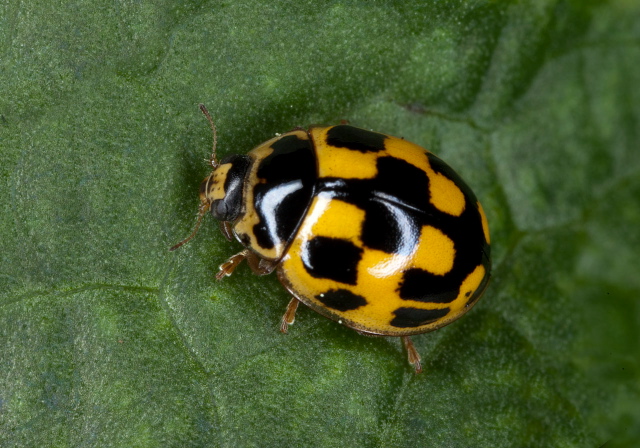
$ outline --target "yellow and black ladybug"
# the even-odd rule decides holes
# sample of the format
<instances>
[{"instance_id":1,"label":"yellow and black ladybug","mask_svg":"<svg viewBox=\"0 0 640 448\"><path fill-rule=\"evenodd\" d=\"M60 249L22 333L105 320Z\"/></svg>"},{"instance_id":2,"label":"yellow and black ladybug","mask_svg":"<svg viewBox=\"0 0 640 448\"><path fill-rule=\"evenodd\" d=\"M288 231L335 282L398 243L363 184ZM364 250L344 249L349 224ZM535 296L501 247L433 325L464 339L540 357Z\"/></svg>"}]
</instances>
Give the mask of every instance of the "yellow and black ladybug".
<instances>
[{"instance_id":1,"label":"yellow and black ladybug","mask_svg":"<svg viewBox=\"0 0 640 448\"><path fill-rule=\"evenodd\" d=\"M214 171L201 183L199 217L193 234L170 249L177 249L194 236L205 213L210 210L228 241L237 238L246 248L222 264L216 278L228 276L244 258L254 273L264 275L276 271L280 281L293 296L282 319L281 331L286 333L300 301L324 316L364 334L401 337L416 372L421 372L420 357L408 336L436 330L458 319L476 303L488 284L491 266L488 223L482 208L469 187L447 164L423 148L402 139L345 125L294 130L278 136L258 146L246 155L232 155L218 162L215 155L216 131L208 111L199 105L214 130L214 148L210 163Z\"/></svg>"}]
</instances>

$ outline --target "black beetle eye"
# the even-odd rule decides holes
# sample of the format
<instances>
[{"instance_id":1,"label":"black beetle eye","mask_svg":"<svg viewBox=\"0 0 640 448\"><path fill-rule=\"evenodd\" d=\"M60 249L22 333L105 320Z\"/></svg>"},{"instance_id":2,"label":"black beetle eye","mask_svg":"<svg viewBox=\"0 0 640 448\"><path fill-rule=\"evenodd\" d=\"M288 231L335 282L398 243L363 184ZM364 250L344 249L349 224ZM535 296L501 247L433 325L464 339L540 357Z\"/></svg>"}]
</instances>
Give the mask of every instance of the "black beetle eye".
<instances>
[{"instance_id":1,"label":"black beetle eye","mask_svg":"<svg viewBox=\"0 0 640 448\"><path fill-rule=\"evenodd\" d=\"M228 212L228 207L224 199L220 200L215 200L212 204L211 208L211 212L214 218L219 219L217 220L225 221L229 220L227 216Z\"/></svg>"},{"instance_id":2,"label":"black beetle eye","mask_svg":"<svg viewBox=\"0 0 640 448\"><path fill-rule=\"evenodd\" d=\"M226 158L220 163L220 167L227 165L225 171L218 171L214 172L214 179L216 183L216 188L220 189L224 196L220 195L211 203L211 212L214 217L221 221L235 221L242 211L243 192L245 176L250 165L250 160L247 156L233 155Z\"/></svg>"}]
</instances>

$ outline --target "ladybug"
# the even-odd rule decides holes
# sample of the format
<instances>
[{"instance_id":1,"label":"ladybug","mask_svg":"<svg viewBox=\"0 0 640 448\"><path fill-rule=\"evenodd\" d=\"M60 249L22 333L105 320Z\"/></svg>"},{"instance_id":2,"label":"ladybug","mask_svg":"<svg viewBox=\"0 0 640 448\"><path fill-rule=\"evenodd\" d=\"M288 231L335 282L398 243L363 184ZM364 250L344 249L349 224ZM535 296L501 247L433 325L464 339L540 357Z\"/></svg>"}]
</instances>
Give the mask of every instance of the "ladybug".
<instances>
[{"instance_id":1,"label":"ladybug","mask_svg":"<svg viewBox=\"0 0 640 448\"><path fill-rule=\"evenodd\" d=\"M245 248L222 264L216 276L218 280L231 274L244 259L255 274L264 275L276 271L279 280L292 296L281 323L281 332L286 333L300 302L324 316L364 334L401 337L416 373L422 372L420 357L409 336L439 329L462 316L479 300L489 282L491 265L489 228L486 217L473 192L454 170L432 153L403 139L342 124L326 127L298 128L270 139L244 155L231 155L218 162L216 155L216 128L206 108L200 105L213 130L212 172L201 184L199 214L195 228L191 235L170 249L175 250L193 238L208 210L219 222L222 233L229 240L237 239Z\"/></svg>"}]
</instances>

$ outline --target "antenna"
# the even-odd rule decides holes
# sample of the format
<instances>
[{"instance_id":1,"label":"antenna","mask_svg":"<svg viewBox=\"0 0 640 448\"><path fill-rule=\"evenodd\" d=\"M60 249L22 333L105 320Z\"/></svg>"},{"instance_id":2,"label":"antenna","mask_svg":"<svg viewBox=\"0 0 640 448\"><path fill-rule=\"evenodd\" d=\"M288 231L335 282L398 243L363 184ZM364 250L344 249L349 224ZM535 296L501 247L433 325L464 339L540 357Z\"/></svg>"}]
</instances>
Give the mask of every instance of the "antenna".
<instances>
[{"instance_id":1,"label":"antenna","mask_svg":"<svg viewBox=\"0 0 640 448\"><path fill-rule=\"evenodd\" d=\"M195 226L192 232L189 236L170 248L169 251L173 251L179 248L191 240L195 236L199 229L206 213L210 209L211 203L206 196L201 196L201 202L198 209L198 214ZM219 164L219 163L216 157L217 139L217 131L214 123L207 109L203 104L199 104L199 108L208 120L213 133L213 140L212 153L208 164L215 170Z\"/></svg>"},{"instance_id":2,"label":"antenna","mask_svg":"<svg viewBox=\"0 0 640 448\"><path fill-rule=\"evenodd\" d=\"M207 109L204 104L199 104L200 109L207 119L209 123L212 130L213 136L213 141L212 152L209 162L210 166L215 169L219 164L219 163L216 157L217 141L217 132L216 127Z\"/></svg>"},{"instance_id":3,"label":"antenna","mask_svg":"<svg viewBox=\"0 0 640 448\"><path fill-rule=\"evenodd\" d=\"M173 251L179 248L191 240L195 236L199 229L203 219L206 213L210 207L210 202L202 201L199 208L197 220L194 228L192 232L189 236L173 246L168 251Z\"/></svg>"}]
</instances>

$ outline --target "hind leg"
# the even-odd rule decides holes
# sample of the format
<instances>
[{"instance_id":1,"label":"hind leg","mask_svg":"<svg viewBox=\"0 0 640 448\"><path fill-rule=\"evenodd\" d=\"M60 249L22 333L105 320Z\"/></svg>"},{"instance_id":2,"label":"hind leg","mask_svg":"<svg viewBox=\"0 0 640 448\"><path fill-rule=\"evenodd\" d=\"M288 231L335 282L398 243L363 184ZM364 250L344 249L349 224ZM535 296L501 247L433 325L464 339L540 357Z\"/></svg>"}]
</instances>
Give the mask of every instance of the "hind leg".
<instances>
[{"instance_id":1,"label":"hind leg","mask_svg":"<svg viewBox=\"0 0 640 448\"><path fill-rule=\"evenodd\" d=\"M405 347L407 351L408 359L409 363L415 368L416 375L417 374L422 372L421 360L420 356L412 342L409 336L401 336L402 340Z\"/></svg>"},{"instance_id":2,"label":"hind leg","mask_svg":"<svg viewBox=\"0 0 640 448\"><path fill-rule=\"evenodd\" d=\"M300 302L297 298L292 298L288 305L284 315L283 316L281 323L280 331L285 334L286 334L288 330L288 326L294 323L295 319L295 314L298 306Z\"/></svg>"}]
</instances>

